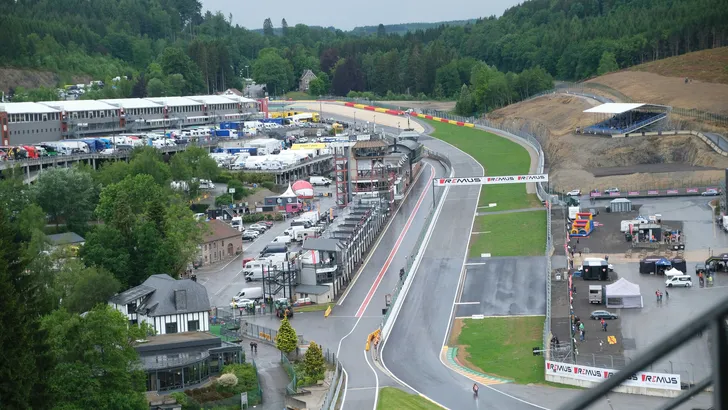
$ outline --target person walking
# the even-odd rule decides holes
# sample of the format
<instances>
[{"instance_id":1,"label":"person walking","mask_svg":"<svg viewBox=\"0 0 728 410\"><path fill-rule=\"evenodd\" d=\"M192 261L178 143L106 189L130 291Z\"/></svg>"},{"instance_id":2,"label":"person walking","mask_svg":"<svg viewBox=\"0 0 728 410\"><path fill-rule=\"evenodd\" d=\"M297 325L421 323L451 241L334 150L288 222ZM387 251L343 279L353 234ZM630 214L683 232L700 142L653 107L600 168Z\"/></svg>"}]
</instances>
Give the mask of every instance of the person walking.
<instances>
[{"instance_id":1,"label":"person walking","mask_svg":"<svg viewBox=\"0 0 728 410\"><path fill-rule=\"evenodd\" d=\"M607 327L608 325L606 321L602 318L601 320L601 324L604 332L608 331L607 330Z\"/></svg>"}]
</instances>

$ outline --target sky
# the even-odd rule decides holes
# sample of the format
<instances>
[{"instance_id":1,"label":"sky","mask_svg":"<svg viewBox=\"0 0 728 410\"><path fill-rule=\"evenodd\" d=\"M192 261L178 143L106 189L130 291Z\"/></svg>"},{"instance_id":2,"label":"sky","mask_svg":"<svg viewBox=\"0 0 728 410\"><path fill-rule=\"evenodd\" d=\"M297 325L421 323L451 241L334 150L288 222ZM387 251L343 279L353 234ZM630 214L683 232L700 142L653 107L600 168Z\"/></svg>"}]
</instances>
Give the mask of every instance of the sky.
<instances>
[{"instance_id":1,"label":"sky","mask_svg":"<svg viewBox=\"0 0 728 410\"><path fill-rule=\"evenodd\" d=\"M220 11L227 17L232 12L234 24L238 24L250 29L261 29L265 19L270 17L275 27L280 27L281 20L285 18L289 26L304 24L312 26L332 26L344 30L350 30L358 26L420 22L434 22L471 19L493 15L500 16L506 9L522 2L523 0L450 0L446 2L439 0L317 0L309 1L297 0L257 1L201 0L203 10Z\"/></svg>"}]
</instances>

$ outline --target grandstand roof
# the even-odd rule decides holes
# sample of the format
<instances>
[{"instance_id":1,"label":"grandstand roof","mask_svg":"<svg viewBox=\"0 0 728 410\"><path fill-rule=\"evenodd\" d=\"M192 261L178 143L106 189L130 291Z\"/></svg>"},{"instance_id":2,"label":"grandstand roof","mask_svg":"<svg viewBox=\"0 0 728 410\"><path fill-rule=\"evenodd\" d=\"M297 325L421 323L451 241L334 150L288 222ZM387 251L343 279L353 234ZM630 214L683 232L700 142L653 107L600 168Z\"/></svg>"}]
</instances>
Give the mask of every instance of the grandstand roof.
<instances>
[{"instance_id":1,"label":"grandstand roof","mask_svg":"<svg viewBox=\"0 0 728 410\"><path fill-rule=\"evenodd\" d=\"M67 100L65 101L41 102L41 104L61 110L73 112L74 111L88 111L111 110L115 110L119 108L96 100Z\"/></svg>"},{"instance_id":2,"label":"grandstand roof","mask_svg":"<svg viewBox=\"0 0 728 410\"><path fill-rule=\"evenodd\" d=\"M137 98L128 98L124 99L104 99L99 101L109 104L118 106L127 109L152 108L161 107L161 104L151 101L147 99Z\"/></svg>"},{"instance_id":3,"label":"grandstand roof","mask_svg":"<svg viewBox=\"0 0 728 410\"><path fill-rule=\"evenodd\" d=\"M215 95L207 95L203 96L193 96L189 97L189 98L202 103L210 105L213 104L230 104L236 102L236 100L225 96Z\"/></svg>"},{"instance_id":4,"label":"grandstand roof","mask_svg":"<svg viewBox=\"0 0 728 410\"><path fill-rule=\"evenodd\" d=\"M150 101L168 106L190 106L200 105L204 104L200 102L187 97L172 96L174 97L146 98Z\"/></svg>"},{"instance_id":5,"label":"grandstand roof","mask_svg":"<svg viewBox=\"0 0 728 410\"><path fill-rule=\"evenodd\" d=\"M641 107L647 105L642 103L606 103L583 111L585 113L592 113L615 114L619 114L633 110Z\"/></svg>"},{"instance_id":6,"label":"grandstand roof","mask_svg":"<svg viewBox=\"0 0 728 410\"><path fill-rule=\"evenodd\" d=\"M5 112L9 114L34 114L51 113L58 112L58 110L53 108L46 105L33 102L18 102L16 103L10 103L0 104L0 112Z\"/></svg>"}]
</instances>

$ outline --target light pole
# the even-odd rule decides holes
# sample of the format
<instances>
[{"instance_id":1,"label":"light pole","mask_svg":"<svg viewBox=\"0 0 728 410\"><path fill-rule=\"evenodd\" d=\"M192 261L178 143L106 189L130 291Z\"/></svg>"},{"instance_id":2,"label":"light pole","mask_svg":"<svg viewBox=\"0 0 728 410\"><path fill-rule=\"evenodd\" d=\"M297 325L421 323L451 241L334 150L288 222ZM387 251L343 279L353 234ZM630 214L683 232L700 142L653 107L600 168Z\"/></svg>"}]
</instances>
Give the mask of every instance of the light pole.
<instances>
[{"instance_id":1,"label":"light pole","mask_svg":"<svg viewBox=\"0 0 728 410\"><path fill-rule=\"evenodd\" d=\"M356 110L354 113L354 129L356 132Z\"/></svg>"},{"instance_id":2,"label":"light pole","mask_svg":"<svg viewBox=\"0 0 728 410\"><path fill-rule=\"evenodd\" d=\"M374 124L373 125L373 130L375 134L376 132L376 115L373 115L373 120Z\"/></svg>"}]
</instances>

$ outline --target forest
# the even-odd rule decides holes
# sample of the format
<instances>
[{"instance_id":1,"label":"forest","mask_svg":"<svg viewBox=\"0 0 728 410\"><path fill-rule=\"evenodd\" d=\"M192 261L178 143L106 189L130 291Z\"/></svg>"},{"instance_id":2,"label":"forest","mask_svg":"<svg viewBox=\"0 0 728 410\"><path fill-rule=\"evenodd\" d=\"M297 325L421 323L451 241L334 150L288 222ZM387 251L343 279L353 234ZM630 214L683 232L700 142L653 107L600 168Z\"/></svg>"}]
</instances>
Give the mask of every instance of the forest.
<instances>
[{"instance_id":1,"label":"forest","mask_svg":"<svg viewBox=\"0 0 728 410\"><path fill-rule=\"evenodd\" d=\"M203 11L198 0L97 0L91 3L78 0L0 0L4 12L0 18L0 65L49 70L69 75L82 73L101 80L126 75L129 83L88 94L86 98L173 95L188 93L215 93L231 87L241 88L244 76L266 84L270 95L279 96L296 89L301 73L310 68L320 78L312 83L310 95L346 95L350 92L369 92L384 98L407 98L460 99L466 90L461 112L490 110L550 88L553 80L578 80L641 63L697 50L725 45L728 39L728 7L720 0L531 0L508 10L500 17L479 18L472 23L390 34L382 24L371 34L296 25L266 20L261 34L232 24L233 16ZM45 92L25 93L26 99L44 98Z\"/></svg>"}]
</instances>

